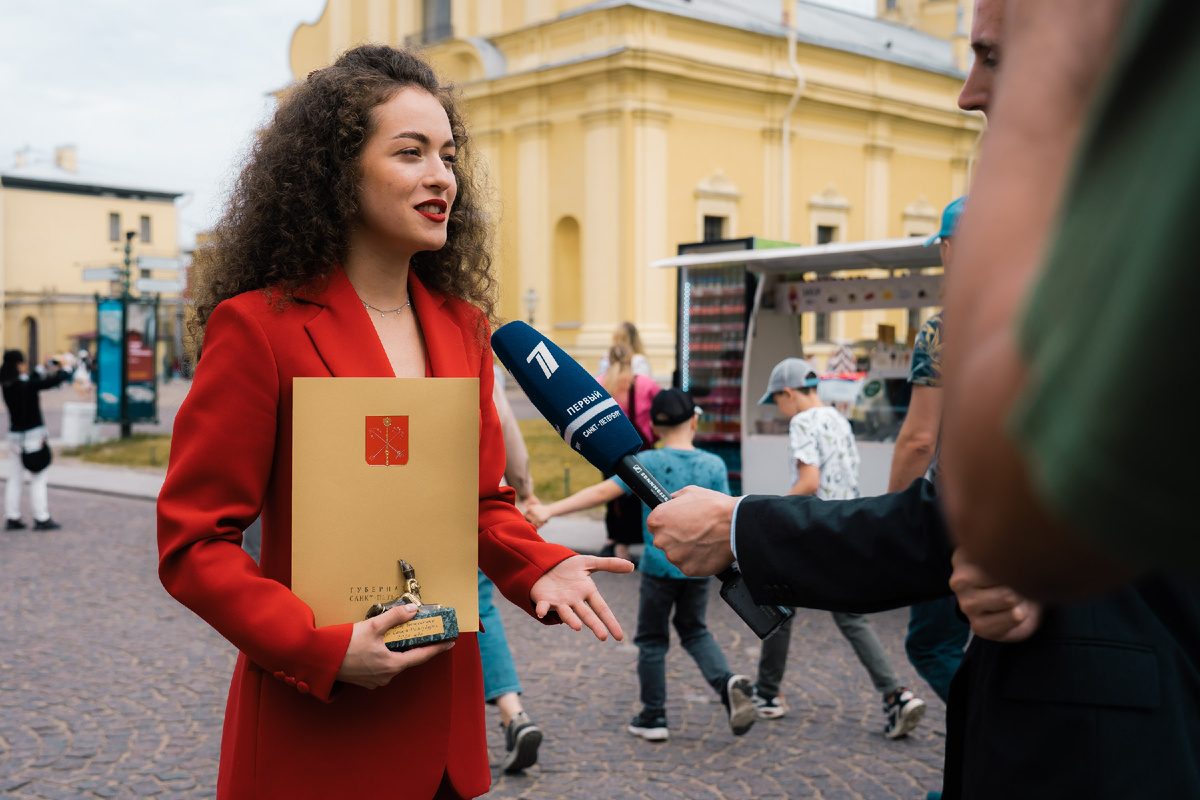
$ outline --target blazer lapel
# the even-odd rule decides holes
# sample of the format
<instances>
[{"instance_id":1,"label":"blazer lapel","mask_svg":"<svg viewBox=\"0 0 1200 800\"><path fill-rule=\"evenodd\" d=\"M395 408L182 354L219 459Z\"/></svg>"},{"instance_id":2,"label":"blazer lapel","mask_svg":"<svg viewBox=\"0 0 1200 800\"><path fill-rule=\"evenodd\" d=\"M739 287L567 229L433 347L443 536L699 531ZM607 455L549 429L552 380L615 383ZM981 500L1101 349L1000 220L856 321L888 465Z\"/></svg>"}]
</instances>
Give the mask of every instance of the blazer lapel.
<instances>
[{"instance_id":1,"label":"blazer lapel","mask_svg":"<svg viewBox=\"0 0 1200 800\"><path fill-rule=\"evenodd\" d=\"M463 339L464 333L459 326L459 322L451 314L444 296L440 293L426 288L410 268L408 287L413 306L421 326L434 377L474 377L478 375L469 368Z\"/></svg>"},{"instance_id":2,"label":"blazer lapel","mask_svg":"<svg viewBox=\"0 0 1200 800\"><path fill-rule=\"evenodd\" d=\"M325 289L307 296L301 295L303 299L324 307L319 313L305 324L305 328L320 357L334 377L394 377L390 363L364 307L342 270L339 266L333 271Z\"/></svg>"}]
</instances>

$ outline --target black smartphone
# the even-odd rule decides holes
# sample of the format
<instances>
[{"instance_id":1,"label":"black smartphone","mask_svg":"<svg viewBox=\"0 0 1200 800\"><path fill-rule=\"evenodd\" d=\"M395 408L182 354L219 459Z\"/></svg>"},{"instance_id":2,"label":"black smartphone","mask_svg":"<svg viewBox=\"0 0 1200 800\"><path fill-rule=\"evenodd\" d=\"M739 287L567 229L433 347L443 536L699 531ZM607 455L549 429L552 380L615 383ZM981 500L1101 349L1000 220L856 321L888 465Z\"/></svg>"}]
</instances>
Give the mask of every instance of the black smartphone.
<instances>
[{"instance_id":1,"label":"black smartphone","mask_svg":"<svg viewBox=\"0 0 1200 800\"><path fill-rule=\"evenodd\" d=\"M722 598L760 639L764 639L795 614L790 607L774 605L761 605L754 601L740 571L734 565L717 575L722 584L719 594Z\"/></svg>"}]
</instances>

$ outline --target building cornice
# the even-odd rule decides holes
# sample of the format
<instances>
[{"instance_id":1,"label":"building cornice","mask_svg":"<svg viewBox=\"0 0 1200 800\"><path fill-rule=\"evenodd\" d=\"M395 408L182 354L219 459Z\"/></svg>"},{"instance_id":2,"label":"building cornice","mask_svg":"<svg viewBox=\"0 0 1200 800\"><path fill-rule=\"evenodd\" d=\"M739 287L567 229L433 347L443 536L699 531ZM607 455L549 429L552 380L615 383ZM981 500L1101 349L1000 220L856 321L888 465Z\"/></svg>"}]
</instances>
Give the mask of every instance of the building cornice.
<instances>
[{"instance_id":1,"label":"building cornice","mask_svg":"<svg viewBox=\"0 0 1200 800\"><path fill-rule=\"evenodd\" d=\"M171 203L183 193L133 189L126 187L116 187L99 184L77 183L28 178L0 173L0 186L6 188L100 197L111 197L120 199L167 202Z\"/></svg>"},{"instance_id":2,"label":"building cornice","mask_svg":"<svg viewBox=\"0 0 1200 800\"><path fill-rule=\"evenodd\" d=\"M750 92L787 98L795 90L795 80L792 76L767 74L661 51L619 48L521 73L511 74L492 81L481 81L465 84L462 89L469 102L492 99L534 90L543 90L554 84L575 82L601 76L611 79L622 72L635 76L663 76L678 82L692 82L711 92L714 84L725 90L739 93ZM976 133L982 129L982 122L975 114L889 94L824 82L809 78L800 104L818 102L858 110L898 117L908 121L960 129ZM958 91L955 85L948 88L954 93Z\"/></svg>"}]
</instances>

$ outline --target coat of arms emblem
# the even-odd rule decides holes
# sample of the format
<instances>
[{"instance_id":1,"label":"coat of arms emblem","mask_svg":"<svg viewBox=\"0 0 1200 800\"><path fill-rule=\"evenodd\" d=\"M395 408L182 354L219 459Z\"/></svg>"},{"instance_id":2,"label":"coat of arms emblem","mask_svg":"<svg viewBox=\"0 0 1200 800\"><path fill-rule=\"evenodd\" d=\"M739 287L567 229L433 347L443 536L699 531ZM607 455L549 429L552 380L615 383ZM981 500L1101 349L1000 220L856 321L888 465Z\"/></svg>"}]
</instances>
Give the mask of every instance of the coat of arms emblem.
<instances>
[{"instance_id":1,"label":"coat of arms emblem","mask_svg":"<svg viewBox=\"0 0 1200 800\"><path fill-rule=\"evenodd\" d=\"M396 416L367 416L365 428L365 457L368 465L393 466L406 465L408 461L408 444L409 422L408 416Z\"/></svg>"}]
</instances>

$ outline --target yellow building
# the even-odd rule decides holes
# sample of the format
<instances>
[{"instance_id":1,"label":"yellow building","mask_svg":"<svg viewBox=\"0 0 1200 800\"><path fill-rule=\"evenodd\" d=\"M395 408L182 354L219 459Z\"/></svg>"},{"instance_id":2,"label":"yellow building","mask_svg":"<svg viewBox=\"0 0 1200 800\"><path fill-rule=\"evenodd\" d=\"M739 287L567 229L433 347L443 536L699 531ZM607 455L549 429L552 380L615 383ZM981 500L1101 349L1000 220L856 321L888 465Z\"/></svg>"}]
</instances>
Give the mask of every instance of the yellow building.
<instances>
[{"instance_id":1,"label":"yellow building","mask_svg":"<svg viewBox=\"0 0 1200 800\"><path fill-rule=\"evenodd\" d=\"M532 298L534 324L587 364L596 363L620 320L634 320L645 339L656 375L668 375L674 365L675 279L671 271L646 269L651 261L674 254L679 243L750 236L803 243L932 234L945 204L964 193L981 117L959 111L954 103L967 67L965 43L908 27L937 27L957 0L897 0L893 21L869 18L804 2L762 0L329 0L318 22L298 27L291 44L291 69L297 81L353 45L371 41L425 45L444 78L456 82L467 100L474 145L487 162L499 219L497 253L502 317L527 319ZM904 330L921 319L904 311L863 311L803 320L805 338L818 354L845 340L874 339L879 322ZM892 14L892 0L880 0L880 13Z\"/></svg>"},{"instance_id":2,"label":"yellow building","mask_svg":"<svg viewBox=\"0 0 1200 800\"><path fill-rule=\"evenodd\" d=\"M4 289L0 331L5 348L22 349L31 363L43 362L48 355L92 347L96 326L95 295L119 292L119 285L84 280L84 269L123 265L127 232L133 232L132 256L179 257L175 200L182 193L135 186L128 182L79 170L75 147L58 147L53 160L37 161L19 152L12 167L0 169L0 284ZM170 329L178 296L164 296L160 334ZM134 269L132 277L175 278L177 273Z\"/></svg>"}]
</instances>

